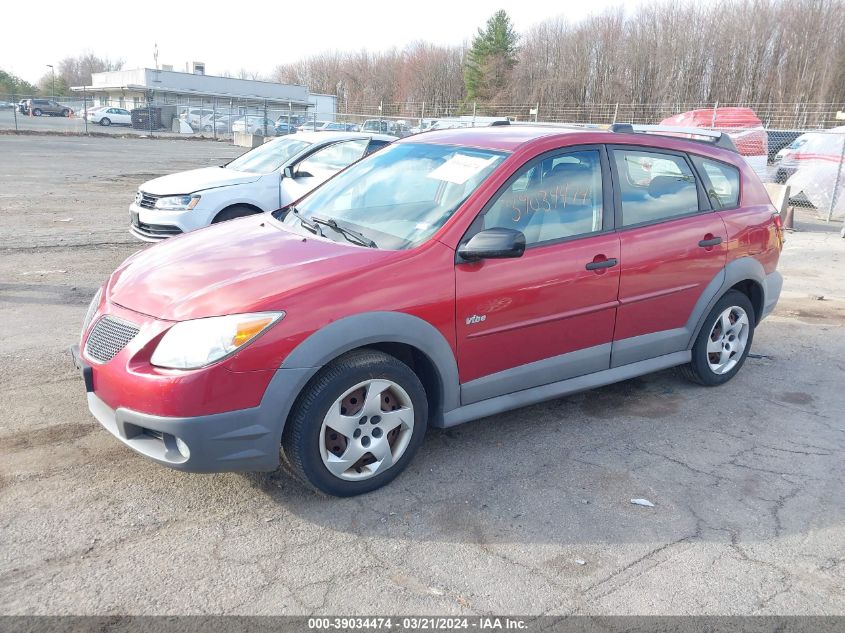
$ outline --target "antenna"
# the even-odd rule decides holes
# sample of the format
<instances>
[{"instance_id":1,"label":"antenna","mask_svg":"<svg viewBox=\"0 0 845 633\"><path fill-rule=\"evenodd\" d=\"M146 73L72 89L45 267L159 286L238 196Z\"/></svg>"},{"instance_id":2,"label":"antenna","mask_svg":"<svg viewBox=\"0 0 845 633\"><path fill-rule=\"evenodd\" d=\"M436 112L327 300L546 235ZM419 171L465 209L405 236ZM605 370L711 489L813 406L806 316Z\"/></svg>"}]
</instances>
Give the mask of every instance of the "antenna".
<instances>
[{"instance_id":1,"label":"antenna","mask_svg":"<svg viewBox=\"0 0 845 633\"><path fill-rule=\"evenodd\" d=\"M159 52L158 47L156 42L154 45L154 53L153 55L155 64L155 68L158 72L159 66L158 62Z\"/></svg>"}]
</instances>

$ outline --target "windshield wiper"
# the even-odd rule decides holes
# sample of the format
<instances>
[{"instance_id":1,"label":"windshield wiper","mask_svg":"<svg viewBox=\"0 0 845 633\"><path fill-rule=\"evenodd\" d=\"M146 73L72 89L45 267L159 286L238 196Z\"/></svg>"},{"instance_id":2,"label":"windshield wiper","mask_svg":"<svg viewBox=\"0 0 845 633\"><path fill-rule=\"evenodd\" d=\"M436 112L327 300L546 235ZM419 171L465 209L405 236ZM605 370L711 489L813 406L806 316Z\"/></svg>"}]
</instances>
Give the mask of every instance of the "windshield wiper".
<instances>
[{"instance_id":1,"label":"windshield wiper","mask_svg":"<svg viewBox=\"0 0 845 633\"><path fill-rule=\"evenodd\" d=\"M372 240L361 233L341 226L332 218L324 219L316 216L312 216L311 221L316 224L321 224L329 227L344 236L347 241L371 248L378 248L377 244Z\"/></svg>"},{"instance_id":2,"label":"windshield wiper","mask_svg":"<svg viewBox=\"0 0 845 633\"><path fill-rule=\"evenodd\" d=\"M322 237L324 237L322 230L319 225L315 222L306 218L301 215L296 207L290 205L289 209L297 218L302 225L314 233Z\"/></svg>"}]
</instances>

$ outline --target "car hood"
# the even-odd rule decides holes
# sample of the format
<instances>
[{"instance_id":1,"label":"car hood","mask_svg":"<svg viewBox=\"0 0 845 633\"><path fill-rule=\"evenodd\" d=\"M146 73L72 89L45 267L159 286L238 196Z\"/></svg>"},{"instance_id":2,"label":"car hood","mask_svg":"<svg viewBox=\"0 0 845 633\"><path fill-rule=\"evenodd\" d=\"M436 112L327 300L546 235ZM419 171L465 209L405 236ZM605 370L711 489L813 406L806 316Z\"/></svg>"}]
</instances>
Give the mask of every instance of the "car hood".
<instances>
[{"instance_id":1,"label":"car hood","mask_svg":"<svg viewBox=\"0 0 845 633\"><path fill-rule=\"evenodd\" d=\"M155 195L171 195L188 194L208 189L254 182L263 176L252 172L242 172L232 169L216 167L207 167L164 176L144 183L140 188L144 192Z\"/></svg>"},{"instance_id":2,"label":"car hood","mask_svg":"<svg viewBox=\"0 0 845 633\"><path fill-rule=\"evenodd\" d=\"M128 309L161 319L176 321L237 313L285 309L285 299L298 290L305 289L309 291L333 278L347 278L387 257L395 256L395 251L381 251L294 233L264 213L216 225L159 243L130 257L111 275L106 294L110 301Z\"/></svg>"}]
</instances>

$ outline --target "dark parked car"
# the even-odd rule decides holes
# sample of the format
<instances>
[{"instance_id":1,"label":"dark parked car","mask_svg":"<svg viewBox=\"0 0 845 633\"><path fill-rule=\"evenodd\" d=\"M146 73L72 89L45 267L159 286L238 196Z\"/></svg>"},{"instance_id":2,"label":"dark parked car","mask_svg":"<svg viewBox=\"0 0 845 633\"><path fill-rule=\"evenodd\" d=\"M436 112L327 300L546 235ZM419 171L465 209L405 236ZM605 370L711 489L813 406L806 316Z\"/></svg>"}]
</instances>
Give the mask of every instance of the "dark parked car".
<instances>
[{"instance_id":1,"label":"dark parked car","mask_svg":"<svg viewBox=\"0 0 845 633\"><path fill-rule=\"evenodd\" d=\"M42 115L67 117L74 113L72 109L53 100L47 99L30 99L25 103L26 113L35 116L42 116Z\"/></svg>"}]
</instances>

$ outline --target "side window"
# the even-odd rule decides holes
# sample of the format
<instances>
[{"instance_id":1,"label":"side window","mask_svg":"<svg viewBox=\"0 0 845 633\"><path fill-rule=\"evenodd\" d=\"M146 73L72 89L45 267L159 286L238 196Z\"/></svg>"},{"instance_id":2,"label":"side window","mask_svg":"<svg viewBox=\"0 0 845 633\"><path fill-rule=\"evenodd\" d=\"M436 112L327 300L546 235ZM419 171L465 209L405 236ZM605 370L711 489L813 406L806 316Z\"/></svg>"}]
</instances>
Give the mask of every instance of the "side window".
<instances>
[{"instance_id":1,"label":"side window","mask_svg":"<svg viewBox=\"0 0 845 633\"><path fill-rule=\"evenodd\" d=\"M388 141L376 140L370 140L369 144L366 151L367 155L371 154L376 151L384 147L390 143Z\"/></svg>"},{"instance_id":2,"label":"side window","mask_svg":"<svg viewBox=\"0 0 845 633\"><path fill-rule=\"evenodd\" d=\"M695 156L693 156L693 161L703 180L709 198L714 209L729 209L739 206L739 171L736 167L720 162Z\"/></svg>"},{"instance_id":3,"label":"side window","mask_svg":"<svg viewBox=\"0 0 845 633\"><path fill-rule=\"evenodd\" d=\"M495 201L484 214L481 228L510 228L525 233L527 245L535 244L597 232L602 229L603 209L601 159L598 150L585 150L566 153L524 166L516 173L516 177L506 189L497 194Z\"/></svg>"},{"instance_id":4,"label":"side window","mask_svg":"<svg viewBox=\"0 0 845 633\"><path fill-rule=\"evenodd\" d=\"M316 152L302 161L297 168L298 173L307 173L313 176L331 174L343 169L360 158L363 154L367 144L366 138L361 140L347 141L333 144Z\"/></svg>"},{"instance_id":5,"label":"side window","mask_svg":"<svg viewBox=\"0 0 845 633\"><path fill-rule=\"evenodd\" d=\"M622 226L628 226L667 219L700 211L695 178L687 162L680 156L640 150L612 150L619 178L622 215Z\"/></svg>"}]
</instances>

